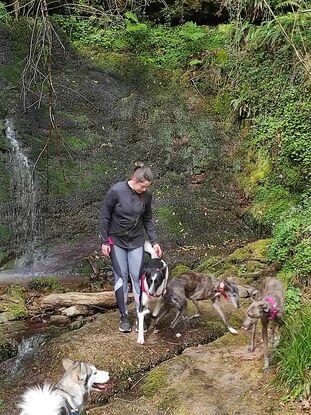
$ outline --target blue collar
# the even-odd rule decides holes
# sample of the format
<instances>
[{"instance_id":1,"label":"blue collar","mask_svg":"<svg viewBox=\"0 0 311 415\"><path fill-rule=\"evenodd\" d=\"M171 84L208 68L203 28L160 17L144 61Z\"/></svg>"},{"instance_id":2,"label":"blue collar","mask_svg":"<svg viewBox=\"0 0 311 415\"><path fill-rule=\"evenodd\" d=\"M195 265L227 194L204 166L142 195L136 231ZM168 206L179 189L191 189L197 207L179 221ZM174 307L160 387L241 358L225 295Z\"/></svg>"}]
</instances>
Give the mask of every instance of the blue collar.
<instances>
[{"instance_id":1,"label":"blue collar","mask_svg":"<svg viewBox=\"0 0 311 415\"><path fill-rule=\"evenodd\" d=\"M79 415L81 414L77 411L73 411L72 410L71 415Z\"/></svg>"}]
</instances>

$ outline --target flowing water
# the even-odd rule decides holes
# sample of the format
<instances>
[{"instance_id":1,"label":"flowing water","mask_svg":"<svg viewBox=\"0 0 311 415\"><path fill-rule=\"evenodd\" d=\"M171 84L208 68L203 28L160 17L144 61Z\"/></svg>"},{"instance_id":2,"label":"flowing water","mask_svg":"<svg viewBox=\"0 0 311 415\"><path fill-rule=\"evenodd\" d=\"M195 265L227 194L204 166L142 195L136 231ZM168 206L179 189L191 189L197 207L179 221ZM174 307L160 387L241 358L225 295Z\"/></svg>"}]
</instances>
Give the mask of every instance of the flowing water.
<instances>
[{"instance_id":1,"label":"flowing water","mask_svg":"<svg viewBox=\"0 0 311 415\"><path fill-rule=\"evenodd\" d=\"M27 246L26 251L23 256L23 263L27 262L27 258L31 257L32 252L39 235L39 220L38 194L33 176L32 166L27 156L26 152L22 147L19 141L13 117L7 117L5 121L5 131L6 137L12 146L11 159L12 173L13 171L11 190L13 198L12 208L9 213L12 230L18 242L22 246Z\"/></svg>"}]
</instances>

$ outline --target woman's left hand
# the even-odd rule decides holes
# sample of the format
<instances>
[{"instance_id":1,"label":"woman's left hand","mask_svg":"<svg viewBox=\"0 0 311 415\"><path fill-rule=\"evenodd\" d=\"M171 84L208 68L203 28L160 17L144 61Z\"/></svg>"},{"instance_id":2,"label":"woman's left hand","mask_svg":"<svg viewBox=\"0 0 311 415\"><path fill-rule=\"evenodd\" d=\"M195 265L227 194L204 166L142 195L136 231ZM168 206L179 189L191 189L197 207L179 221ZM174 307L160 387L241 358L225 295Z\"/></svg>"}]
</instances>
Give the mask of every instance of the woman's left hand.
<instances>
[{"instance_id":1,"label":"woman's left hand","mask_svg":"<svg viewBox=\"0 0 311 415\"><path fill-rule=\"evenodd\" d=\"M161 258L162 254L162 252L161 248L159 244L155 244L154 246L153 244L153 247L158 257Z\"/></svg>"}]
</instances>

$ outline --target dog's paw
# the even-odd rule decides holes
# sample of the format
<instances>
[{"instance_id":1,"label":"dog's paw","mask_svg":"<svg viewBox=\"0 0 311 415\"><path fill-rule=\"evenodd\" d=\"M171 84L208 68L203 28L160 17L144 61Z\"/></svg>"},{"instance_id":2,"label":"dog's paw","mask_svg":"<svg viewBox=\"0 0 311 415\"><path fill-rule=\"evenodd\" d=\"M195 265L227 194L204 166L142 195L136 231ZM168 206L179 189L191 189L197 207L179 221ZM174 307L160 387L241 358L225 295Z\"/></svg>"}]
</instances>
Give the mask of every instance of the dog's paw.
<instances>
[{"instance_id":1,"label":"dog's paw","mask_svg":"<svg viewBox=\"0 0 311 415\"><path fill-rule=\"evenodd\" d=\"M228 329L232 334L237 335L238 333L238 331L232 327L228 327Z\"/></svg>"},{"instance_id":2,"label":"dog's paw","mask_svg":"<svg viewBox=\"0 0 311 415\"><path fill-rule=\"evenodd\" d=\"M144 339L138 338L137 341L138 344L144 344L145 343Z\"/></svg>"}]
</instances>

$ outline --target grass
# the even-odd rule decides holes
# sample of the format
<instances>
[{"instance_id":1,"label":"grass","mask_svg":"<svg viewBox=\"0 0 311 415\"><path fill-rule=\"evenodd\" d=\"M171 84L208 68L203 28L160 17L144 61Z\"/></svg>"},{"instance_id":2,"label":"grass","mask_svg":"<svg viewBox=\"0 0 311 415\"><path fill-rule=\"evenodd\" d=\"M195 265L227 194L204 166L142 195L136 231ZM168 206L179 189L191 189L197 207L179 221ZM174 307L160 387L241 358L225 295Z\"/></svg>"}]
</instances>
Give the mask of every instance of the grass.
<instances>
[{"instance_id":1,"label":"grass","mask_svg":"<svg viewBox=\"0 0 311 415\"><path fill-rule=\"evenodd\" d=\"M310 397L311 387L311 307L309 304L300 312L288 318L282 331L281 343L276 351L277 369L277 379L279 386L286 398L297 398L301 397L305 398Z\"/></svg>"}]
</instances>

